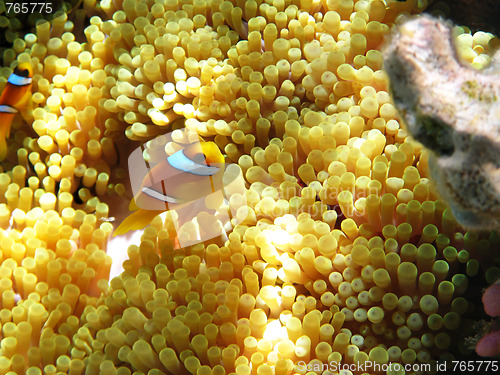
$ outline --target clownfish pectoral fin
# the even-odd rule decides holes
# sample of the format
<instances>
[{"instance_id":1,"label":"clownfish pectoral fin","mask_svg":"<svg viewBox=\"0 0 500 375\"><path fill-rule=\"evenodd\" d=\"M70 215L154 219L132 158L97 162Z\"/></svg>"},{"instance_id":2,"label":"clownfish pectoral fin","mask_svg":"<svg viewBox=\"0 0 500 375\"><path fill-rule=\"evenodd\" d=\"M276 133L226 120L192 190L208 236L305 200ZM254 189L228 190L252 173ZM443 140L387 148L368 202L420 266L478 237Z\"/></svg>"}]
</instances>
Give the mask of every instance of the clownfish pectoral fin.
<instances>
[{"instance_id":1,"label":"clownfish pectoral fin","mask_svg":"<svg viewBox=\"0 0 500 375\"><path fill-rule=\"evenodd\" d=\"M32 99L32 94L31 90L27 90L23 97L19 100L18 105L19 108L23 108L27 106L30 101L31 97Z\"/></svg>"},{"instance_id":2,"label":"clownfish pectoral fin","mask_svg":"<svg viewBox=\"0 0 500 375\"><path fill-rule=\"evenodd\" d=\"M0 161L2 161L6 158L7 154L8 147L7 146L7 142L5 137L0 137Z\"/></svg>"},{"instance_id":3,"label":"clownfish pectoral fin","mask_svg":"<svg viewBox=\"0 0 500 375\"><path fill-rule=\"evenodd\" d=\"M5 104L0 104L0 136L8 138L10 135L10 130L12 122L19 110L9 105Z\"/></svg>"},{"instance_id":4,"label":"clownfish pectoral fin","mask_svg":"<svg viewBox=\"0 0 500 375\"><path fill-rule=\"evenodd\" d=\"M137 211L139 208L136 203L136 201L135 197L133 198L132 198L129 204L129 208L128 206L129 211Z\"/></svg>"},{"instance_id":5,"label":"clownfish pectoral fin","mask_svg":"<svg viewBox=\"0 0 500 375\"><path fill-rule=\"evenodd\" d=\"M9 136L11 124L14 115L9 113L0 113L0 161L3 161L6 157L8 148L7 139Z\"/></svg>"},{"instance_id":6,"label":"clownfish pectoral fin","mask_svg":"<svg viewBox=\"0 0 500 375\"><path fill-rule=\"evenodd\" d=\"M115 229L113 233L113 237L124 234L132 230L137 230L142 229L148 225L152 220L155 217L164 211L138 209L130 215Z\"/></svg>"}]
</instances>

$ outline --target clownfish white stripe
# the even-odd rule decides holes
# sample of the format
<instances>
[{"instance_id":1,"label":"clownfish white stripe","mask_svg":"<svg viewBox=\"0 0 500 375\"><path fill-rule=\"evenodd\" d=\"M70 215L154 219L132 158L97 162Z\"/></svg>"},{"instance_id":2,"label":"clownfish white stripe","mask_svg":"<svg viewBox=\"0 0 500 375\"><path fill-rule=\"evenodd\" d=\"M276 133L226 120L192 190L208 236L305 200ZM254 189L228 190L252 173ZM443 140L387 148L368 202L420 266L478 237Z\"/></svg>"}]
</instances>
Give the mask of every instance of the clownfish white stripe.
<instances>
[{"instance_id":1,"label":"clownfish white stripe","mask_svg":"<svg viewBox=\"0 0 500 375\"><path fill-rule=\"evenodd\" d=\"M153 198L154 198L164 202L177 204L181 203L181 201L170 196L164 195L153 189L148 187L143 187L141 191Z\"/></svg>"},{"instance_id":2,"label":"clownfish white stripe","mask_svg":"<svg viewBox=\"0 0 500 375\"><path fill-rule=\"evenodd\" d=\"M15 108L9 105L0 105L0 113L18 114L18 110Z\"/></svg>"},{"instance_id":3,"label":"clownfish white stripe","mask_svg":"<svg viewBox=\"0 0 500 375\"><path fill-rule=\"evenodd\" d=\"M32 78L28 77L22 77L14 73L10 75L8 79L8 83L18 86L23 86L30 85L32 82Z\"/></svg>"},{"instance_id":4,"label":"clownfish white stripe","mask_svg":"<svg viewBox=\"0 0 500 375\"><path fill-rule=\"evenodd\" d=\"M173 167L184 172L190 173L195 175L204 176L210 176L216 174L220 169L217 167L212 167L196 163L191 160L184 155L183 150L179 150L167 158L168 163Z\"/></svg>"}]
</instances>

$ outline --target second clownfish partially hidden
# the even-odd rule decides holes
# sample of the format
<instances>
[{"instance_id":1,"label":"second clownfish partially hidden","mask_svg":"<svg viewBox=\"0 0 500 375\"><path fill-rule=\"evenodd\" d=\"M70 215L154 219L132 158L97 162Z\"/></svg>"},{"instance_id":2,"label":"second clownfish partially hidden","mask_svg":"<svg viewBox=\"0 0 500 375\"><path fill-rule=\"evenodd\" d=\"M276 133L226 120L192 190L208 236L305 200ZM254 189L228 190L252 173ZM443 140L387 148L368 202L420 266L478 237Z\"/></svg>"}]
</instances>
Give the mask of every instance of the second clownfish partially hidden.
<instances>
[{"instance_id":1,"label":"second clownfish partially hidden","mask_svg":"<svg viewBox=\"0 0 500 375\"><path fill-rule=\"evenodd\" d=\"M143 180L139 191L130 202L129 210L136 211L128 216L114 231L113 236L124 234L129 231L141 229L148 225L154 217L161 213L204 197L222 188L222 178L224 171L224 158L216 144L212 142L195 142L169 156L165 160L151 168Z\"/></svg>"},{"instance_id":2,"label":"second clownfish partially hidden","mask_svg":"<svg viewBox=\"0 0 500 375\"><path fill-rule=\"evenodd\" d=\"M31 94L31 89L33 73L31 64L27 63L20 63L15 69L8 79L7 84L0 97L0 160L4 160L7 154L7 139L10 135L11 124L15 116L27 103Z\"/></svg>"}]
</instances>

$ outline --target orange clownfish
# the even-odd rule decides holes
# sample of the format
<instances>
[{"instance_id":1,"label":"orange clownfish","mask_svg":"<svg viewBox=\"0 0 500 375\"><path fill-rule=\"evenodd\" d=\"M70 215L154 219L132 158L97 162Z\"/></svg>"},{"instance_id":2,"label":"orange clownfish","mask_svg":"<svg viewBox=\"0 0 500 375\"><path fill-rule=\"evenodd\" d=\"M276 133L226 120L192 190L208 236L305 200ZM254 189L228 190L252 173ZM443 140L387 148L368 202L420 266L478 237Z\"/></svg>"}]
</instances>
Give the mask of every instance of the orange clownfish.
<instances>
[{"instance_id":1,"label":"orange clownfish","mask_svg":"<svg viewBox=\"0 0 500 375\"><path fill-rule=\"evenodd\" d=\"M26 62L18 65L8 79L7 84L0 97L0 160L4 160L7 154L7 144L6 139L9 137L10 133L11 124L16 114L26 105L31 94L31 89L33 73L32 65Z\"/></svg>"},{"instance_id":2,"label":"orange clownfish","mask_svg":"<svg viewBox=\"0 0 500 375\"><path fill-rule=\"evenodd\" d=\"M154 217L163 212L179 207L206 196L222 188L222 179L224 172L224 158L216 144L212 142L195 142L169 156L149 170L148 174L143 179L139 191L130 202L129 210L136 211L128 216L114 231L113 236L124 234L131 230L141 229L148 225Z\"/></svg>"}]
</instances>

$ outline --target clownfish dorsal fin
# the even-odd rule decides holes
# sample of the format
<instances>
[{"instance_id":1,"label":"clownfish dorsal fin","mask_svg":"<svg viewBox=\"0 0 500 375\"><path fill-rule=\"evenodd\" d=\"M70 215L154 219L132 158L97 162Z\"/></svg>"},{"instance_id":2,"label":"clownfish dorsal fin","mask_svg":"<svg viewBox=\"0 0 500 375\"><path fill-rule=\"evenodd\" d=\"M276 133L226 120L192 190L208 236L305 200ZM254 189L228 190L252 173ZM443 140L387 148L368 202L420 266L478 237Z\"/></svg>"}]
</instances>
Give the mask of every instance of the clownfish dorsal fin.
<instances>
[{"instance_id":1,"label":"clownfish dorsal fin","mask_svg":"<svg viewBox=\"0 0 500 375\"><path fill-rule=\"evenodd\" d=\"M202 142L200 143L202 151L205 156L206 162L209 164L219 164L224 163L225 160L218 146L213 142Z\"/></svg>"}]
</instances>

